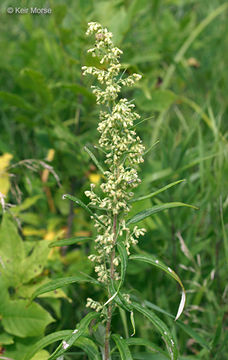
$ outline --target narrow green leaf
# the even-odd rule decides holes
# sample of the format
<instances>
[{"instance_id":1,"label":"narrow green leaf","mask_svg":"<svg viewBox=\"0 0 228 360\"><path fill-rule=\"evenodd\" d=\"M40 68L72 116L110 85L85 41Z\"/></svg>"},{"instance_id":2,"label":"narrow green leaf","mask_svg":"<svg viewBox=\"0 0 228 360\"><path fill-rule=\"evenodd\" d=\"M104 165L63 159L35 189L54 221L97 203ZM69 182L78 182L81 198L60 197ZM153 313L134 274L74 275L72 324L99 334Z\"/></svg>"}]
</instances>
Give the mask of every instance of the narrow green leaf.
<instances>
[{"instance_id":1,"label":"narrow green leaf","mask_svg":"<svg viewBox=\"0 0 228 360\"><path fill-rule=\"evenodd\" d=\"M85 146L84 147L85 151L87 152L97 167L101 172L103 175L105 171L102 166L101 166L99 162L93 153Z\"/></svg>"},{"instance_id":2,"label":"narrow green leaf","mask_svg":"<svg viewBox=\"0 0 228 360\"><path fill-rule=\"evenodd\" d=\"M180 320L178 319L176 322L177 325L187 334L191 337L198 343L203 347L209 349L208 343L193 329L188 325L184 323ZM174 319L174 316L166 311L162 309L158 306L148 301L145 301L144 304L148 307L153 309L154 310L164 314Z\"/></svg>"},{"instance_id":3,"label":"narrow green leaf","mask_svg":"<svg viewBox=\"0 0 228 360\"><path fill-rule=\"evenodd\" d=\"M67 336L72 334L72 330L62 330L48 335L44 337L36 343L35 344L32 348L27 351L29 352L27 352L24 360L30 360L36 353L44 348L49 345L55 342L63 339Z\"/></svg>"},{"instance_id":4,"label":"narrow green leaf","mask_svg":"<svg viewBox=\"0 0 228 360\"><path fill-rule=\"evenodd\" d=\"M155 196L172 187L182 182L187 181L184 179L180 180L179 180L171 183L167 185L156 191L144 196L142 196L138 198L130 200L131 204L133 202L137 202L143 200L154 197Z\"/></svg>"},{"instance_id":5,"label":"narrow green leaf","mask_svg":"<svg viewBox=\"0 0 228 360\"><path fill-rule=\"evenodd\" d=\"M92 240L92 238L88 237L73 237L75 238L64 239L51 242L49 245L50 248L55 247L60 247L64 246L73 245L79 243L79 244L82 243L86 242L90 240Z\"/></svg>"},{"instance_id":6,"label":"narrow green leaf","mask_svg":"<svg viewBox=\"0 0 228 360\"><path fill-rule=\"evenodd\" d=\"M95 312L89 312L80 322L78 328L73 331L71 335L67 336L57 348L54 352L49 358L48 360L53 360L59 357L67 351L75 342L78 339L85 333L91 321L100 317L100 314L99 314Z\"/></svg>"},{"instance_id":7,"label":"narrow green leaf","mask_svg":"<svg viewBox=\"0 0 228 360\"><path fill-rule=\"evenodd\" d=\"M57 289L76 282L78 283L85 282L93 282L91 279L80 276L73 276L69 277L61 278L54 280L53 280L41 286L33 293L31 297L30 302L35 298L40 295L44 294ZM99 283L98 281L94 279L94 283L96 284Z\"/></svg>"},{"instance_id":8,"label":"narrow green leaf","mask_svg":"<svg viewBox=\"0 0 228 360\"><path fill-rule=\"evenodd\" d=\"M192 208L197 209L197 207L187 204L179 202L170 202L172 203L167 203L159 205L156 205L149 209L144 210L138 213L130 219L127 221L127 225L128 225L139 222L148 217L154 214L171 208L180 207L188 207Z\"/></svg>"},{"instance_id":9,"label":"narrow green leaf","mask_svg":"<svg viewBox=\"0 0 228 360\"><path fill-rule=\"evenodd\" d=\"M150 264L164 271L171 277L177 281L180 285L182 289L182 295L180 303L177 314L175 320L177 320L180 316L183 310L185 304L186 298L185 290L181 280L177 274L169 267L168 267L162 262L152 255L132 255L128 258L131 260L135 260L145 262Z\"/></svg>"},{"instance_id":10,"label":"narrow green leaf","mask_svg":"<svg viewBox=\"0 0 228 360\"><path fill-rule=\"evenodd\" d=\"M174 338L173 338L171 333L165 323L150 310L137 303L133 302L132 303L133 308L148 318L148 320L152 322L155 327L160 333L162 337L166 344L169 353L172 360L177 360L178 358L178 350L177 345Z\"/></svg>"},{"instance_id":11,"label":"narrow green leaf","mask_svg":"<svg viewBox=\"0 0 228 360\"><path fill-rule=\"evenodd\" d=\"M129 338L125 340L128 346L144 346L156 352L158 352L162 354L167 358L169 358L169 357L166 352L162 350L159 346L146 339L141 338L137 338L133 337L135 338Z\"/></svg>"},{"instance_id":12,"label":"narrow green leaf","mask_svg":"<svg viewBox=\"0 0 228 360\"><path fill-rule=\"evenodd\" d=\"M101 360L100 354L96 344L91 339L84 336L80 336L74 343L73 345L82 349L87 354L89 359L92 360Z\"/></svg>"},{"instance_id":13,"label":"narrow green leaf","mask_svg":"<svg viewBox=\"0 0 228 360\"><path fill-rule=\"evenodd\" d=\"M119 351L120 355L122 360L133 360L131 353L127 344L125 340L121 336L117 334L113 334L111 337L115 342Z\"/></svg>"},{"instance_id":14,"label":"narrow green leaf","mask_svg":"<svg viewBox=\"0 0 228 360\"><path fill-rule=\"evenodd\" d=\"M92 212L90 208L79 199L76 197L68 194L64 194L66 195L63 195L63 199L68 199L75 202L75 203L79 205L83 208L93 217L102 225L105 226L105 224L100 220L96 214Z\"/></svg>"}]
</instances>

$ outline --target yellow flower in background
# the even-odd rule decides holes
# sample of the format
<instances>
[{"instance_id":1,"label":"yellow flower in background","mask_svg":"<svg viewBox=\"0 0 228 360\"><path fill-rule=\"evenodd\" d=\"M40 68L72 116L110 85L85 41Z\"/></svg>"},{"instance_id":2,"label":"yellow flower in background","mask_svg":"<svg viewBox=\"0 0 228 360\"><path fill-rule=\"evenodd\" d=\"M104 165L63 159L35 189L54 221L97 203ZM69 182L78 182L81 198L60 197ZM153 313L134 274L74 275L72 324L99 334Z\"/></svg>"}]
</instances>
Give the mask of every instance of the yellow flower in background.
<instances>
[{"instance_id":1,"label":"yellow flower in background","mask_svg":"<svg viewBox=\"0 0 228 360\"><path fill-rule=\"evenodd\" d=\"M10 162L13 157L13 155L9 153L5 153L4 155L0 156L0 192L4 195L6 196L10 188L9 173L6 171L8 166L9 166Z\"/></svg>"},{"instance_id":2,"label":"yellow flower in background","mask_svg":"<svg viewBox=\"0 0 228 360\"><path fill-rule=\"evenodd\" d=\"M89 178L90 182L95 184L99 184L101 177L101 175L100 174L92 173L89 175Z\"/></svg>"}]
</instances>

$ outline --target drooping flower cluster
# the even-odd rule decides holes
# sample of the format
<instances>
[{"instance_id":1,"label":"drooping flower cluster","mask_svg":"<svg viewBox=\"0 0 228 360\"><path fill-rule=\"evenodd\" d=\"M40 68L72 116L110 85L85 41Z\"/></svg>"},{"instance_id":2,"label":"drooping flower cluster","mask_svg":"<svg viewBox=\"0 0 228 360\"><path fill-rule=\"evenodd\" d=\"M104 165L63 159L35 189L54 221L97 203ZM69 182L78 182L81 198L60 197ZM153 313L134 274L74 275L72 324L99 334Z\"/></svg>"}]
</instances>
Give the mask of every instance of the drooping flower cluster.
<instances>
[{"instance_id":1,"label":"drooping flower cluster","mask_svg":"<svg viewBox=\"0 0 228 360\"><path fill-rule=\"evenodd\" d=\"M134 105L125 98L120 98L121 86L131 86L142 77L138 74L134 74L126 76L120 74L121 68L119 61L122 51L113 45L112 38L112 33L97 23L93 22L89 24L87 35L95 34L95 44L94 48L87 50L93 57L97 57L100 63L100 67L86 66L82 68L84 75L89 74L94 75L100 84L100 86L92 86L93 92L96 98L98 104L103 104L107 109L100 112L100 121L98 126L98 130L100 134L99 145L106 154L105 162L108 170L104 172L104 181L100 186L104 195L101 199L94 191L95 185L91 183L91 189L85 192L86 196L90 199L90 205L105 211L105 215L97 215L93 217L97 231L97 236L95 240L96 248L96 254L88 256L95 264L95 270L98 275L98 280L108 284L110 280L110 257L114 249L119 238L124 244L129 255L129 251L131 244L137 244L138 238L145 233L145 229L140 229L136 226L132 229L128 228L124 219L124 215L128 213L130 209L129 201L135 194L131 191L141 182L138 176L137 169L139 164L143 162L143 154L145 149L140 138L136 134L134 127L134 121L141 117L134 111ZM120 277L117 270L120 260L114 251L115 257L111 260L115 268L114 279L116 280ZM89 299L87 306L95 306L99 308L98 304Z\"/></svg>"}]
</instances>

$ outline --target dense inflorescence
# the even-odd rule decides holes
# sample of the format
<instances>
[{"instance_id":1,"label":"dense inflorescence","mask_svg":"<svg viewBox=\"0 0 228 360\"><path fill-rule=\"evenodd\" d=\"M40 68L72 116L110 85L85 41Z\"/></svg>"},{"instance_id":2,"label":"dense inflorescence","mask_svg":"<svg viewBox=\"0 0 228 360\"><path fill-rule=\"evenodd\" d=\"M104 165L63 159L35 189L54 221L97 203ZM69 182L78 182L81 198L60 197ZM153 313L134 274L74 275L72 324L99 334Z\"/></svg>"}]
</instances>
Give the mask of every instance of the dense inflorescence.
<instances>
[{"instance_id":1,"label":"dense inflorescence","mask_svg":"<svg viewBox=\"0 0 228 360\"><path fill-rule=\"evenodd\" d=\"M132 191L140 182L137 171L139 164L143 162L143 154L145 149L139 136L137 136L134 127L134 121L141 117L134 111L135 105L130 102L125 98L120 98L121 86L133 86L136 81L140 80L141 75L135 74L124 76L124 71L121 75L121 65L119 61L122 51L113 45L112 38L112 33L109 32L98 23L90 23L87 31L87 35L95 34L95 44L94 48L87 50L93 57L97 57L101 65L100 68L92 66L82 68L84 75L89 74L94 75L100 84L100 86L92 86L92 90L96 97L97 104L102 104L105 110L100 111L100 121L98 127L98 132L100 133L99 144L100 148L105 152L106 156L105 162L108 170L104 172L104 181L100 186L103 193L103 197L98 196L95 191L95 185L91 183L91 189L85 192L86 196L90 199L89 205L105 211L105 215L98 215L93 217L97 231L97 236L95 240L96 253L89 256L90 260L94 262L99 281L108 284L110 280L110 261L114 267L113 277L114 281L119 279L119 274L117 270L120 261L117 255L110 259L119 238L123 242L129 256L130 252L130 245L137 244L139 236L145 234L145 229L140 229L136 226L132 229L127 227L124 217L130 210L129 200L133 197L134 193ZM100 304L88 298L87 305L99 311L101 309Z\"/></svg>"}]
</instances>

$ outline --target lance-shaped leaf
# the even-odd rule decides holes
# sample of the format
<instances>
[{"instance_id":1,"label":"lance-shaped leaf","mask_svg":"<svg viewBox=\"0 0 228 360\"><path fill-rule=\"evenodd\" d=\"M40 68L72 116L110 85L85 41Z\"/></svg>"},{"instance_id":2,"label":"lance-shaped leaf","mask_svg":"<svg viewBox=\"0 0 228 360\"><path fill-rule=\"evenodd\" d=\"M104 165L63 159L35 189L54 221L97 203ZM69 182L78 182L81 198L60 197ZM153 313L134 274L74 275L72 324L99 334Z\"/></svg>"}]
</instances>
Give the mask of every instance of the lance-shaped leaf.
<instances>
[{"instance_id":1,"label":"lance-shaped leaf","mask_svg":"<svg viewBox=\"0 0 228 360\"><path fill-rule=\"evenodd\" d=\"M25 356L24 360L29 360L39 351L51 344L55 342L63 339L67 336L72 334L72 330L62 330L48 335L42 338L42 339L35 343L33 347L28 350Z\"/></svg>"},{"instance_id":2,"label":"lance-shaped leaf","mask_svg":"<svg viewBox=\"0 0 228 360\"><path fill-rule=\"evenodd\" d=\"M101 172L103 175L105 171L103 168L100 164L99 162L93 153L85 146L84 145L84 149L89 155L97 167Z\"/></svg>"},{"instance_id":3,"label":"lance-shaped leaf","mask_svg":"<svg viewBox=\"0 0 228 360\"><path fill-rule=\"evenodd\" d=\"M128 225L139 222L152 215L161 211L167 210L168 209L178 207L188 207L192 208L197 209L197 207L187 204L180 202L170 202L172 203L167 203L153 206L153 207L142 211L138 213L130 219L127 221L127 225Z\"/></svg>"},{"instance_id":4,"label":"lance-shaped leaf","mask_svg":"<svg viewBox=\"0 0 228 360\"><path fill-rule=\"evenodd\" d=\"M180 183L185 181L185 179L181 179L183 180L179 180L171 183L167 185L156 191L141 197L130 200L129 202L136 202L141 201L146 199L151 198L159 194L176 185Z\"/></svg>"},{"instance_id":5,"label":"lance-shaped leaf","mask_svg":"<svg viewBox=\"0 0 228 360\"><path fill-rule=\"evenodd\" d=\"M167 349L169 353L170 357L171 360L177 360L178 358L178 350L177 345L170 331L164 322L156 315L150 310L137 303L133 302L132 303L133 308L142 314L154 325L157 330L161 334L163 339L166 344Z\"/></svg>"},{"instance_id":6,"label":"lance-shaped leaf","mask_svg":"<svg viewBox=\"0 0 228 360\"><path fill-rule=\"evenodd\" d=\"M82 336L76 340L73 345L82 349L88 356L89 360L101 360L101 358L97 345L91 339L84 336Z\"/></svg>"},{"instance_id":7,"label":"lance-shaped leaf","mask_svg":"<svg viewBox=\"0 0 228 360\"><path fill-rule=\"evenodd\" d=\"M51 242L49 245L50 248L54 247L58 247L67 246L71 245L84 243L90 240L92 240L92 238L88 237L73 237L75 238L64 239Z\"/></svg>"},{"instance_id":8,"label":"lance-shaped leaf","mask_svg":"<svg viewBox=\"0 0 228 360\"><path fill-rule=\"evenodd\" d=\"M180 285L182 289L182 294L180 303L177 314L175 320L177 320L180 316L183 310L185 304L186 298L185 290L183 285L182 282L177 274L169 267L168 267L162 262L152 255L143 255L139 254L141 255L132 255L128 258L131 260L134 260L148 263L164 271L171 277L177 281Z\"/></svg>"},{"instance_id":9,"label":"lance-shaped leaf","mask_svg":"<svg viewBox=\"0 0 228 360\"><path fill-rule=\"evenodd\" d=\"M133 337L134 338L129 338L125 340L128 346L144 346L150 349L155 352L158 352L162 354L167 358L169 358L169 357L166 352L162 350L159 346L146 339L141 338L137 338Z\"/></svg>"},{"instance_id":10,"label":"lance-shaped leaf","mask_svg":"<svg viewBox=\"0 0 228 360\"><path fill-rule=\"evenodd\" d=\"M191 337L198 343L203 347L210 349L208 345L208 342L197 333L193 328L188 325L184 323L180 320L178 319L176 322L177 325L187 334ZM173 315L168 312L164 310L158 306L146 300L147 301L144 301L145 306L146 306L152 309L168 316L172 318L176 318Z\"/></svg>"},{"instance_id":11,"label":"lance-shaped leaf","mask_svg":"<svg viewBox=\"0 0 228 360\"><path fill-rule=\"evenodd\" d=\"M80 322L78 328L73 331L71 335L67 336L61 343L54 352L49 358L48 360L52 360L56 359L66 352L75 342L78 339L83 335L84 335L91 321L100 317L100 314L99 314L95 312L91 312L85 316Z\"/></svg>"},{"instance_id":12,"label":"lance-shaped leaf","mask_svg":"<svg viewBox=\"0 0 228 360\"><path fill-rule=\"evenodd\" d=\"M79 199L76 197L68 194L64 194L62 198L64 199L68 199L73 201L77 204L83 208L93 217L102 225L105 226L105 224L100 220L96 214L92 212L90 208Z\"/></svg>"},{"instance_id":13,"label":"lance-shaped leaf","mask_svg":"<svg viewBox=\"0 0 228 360\"><path fill-rule=\"evenodd\" d=\"M40 295L41 295L65 286L69 284L75 283L90 282L96 284L100 284L97 280L90 278L82 276L73 276L69 277L61 278L54 280L53 280L41 286L33 293L31 297L30 302L35 298Z\"/></svg>"},{"instance_id":14,"label":"lance-shaped leaf","mask_svg":"<svg viewBox=\"0 0 228 360\"><path fill-rule=\"evenodd\" d=\"M111 337L115 342L119 351L120 355L122 360L133 360L130 350L125 340L121 336L117 334L113 334Z\"/></svg>"}]
</instances>

